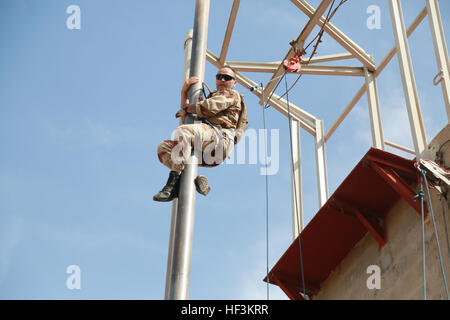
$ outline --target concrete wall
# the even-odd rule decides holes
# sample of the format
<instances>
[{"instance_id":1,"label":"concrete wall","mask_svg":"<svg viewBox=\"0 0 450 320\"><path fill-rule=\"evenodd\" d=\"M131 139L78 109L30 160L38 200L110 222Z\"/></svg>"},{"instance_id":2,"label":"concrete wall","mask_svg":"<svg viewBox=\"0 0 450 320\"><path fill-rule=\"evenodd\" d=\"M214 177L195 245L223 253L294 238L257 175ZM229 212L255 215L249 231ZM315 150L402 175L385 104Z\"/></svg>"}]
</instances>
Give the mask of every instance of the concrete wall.
<instances>
[{"instance_id":1,"label":"concrete wall","mask_svg":"<svg viewBox=\"0 0 450 320\"><path fill-rule=\"evenodd\" d=\"M379 251L377 242L370 233L366 234L341 263L322 284L319 293L312 299L423 299L422 238L421 216L402 199L391 208L386 217L384 225L388 240L387 244ZM426 263L427 299L446 299L432 219L430 211L425 223ZM444 269L446 274L447 281L450 281L450 248L448 247L447 236L450 232L450 208L449 203L444 197L438 196L437 190L431 190L432 200ZM442 161L441 166L450 169L450 127L446 126L430 144L430 153L429 158L436 160L434 156L441 145ZM374 273L367 273L367 268L373 264L379 267L381 278L380 289L369 289L366 282ZM445 210L446 225L444 221L443 206Z\"/></svg>"}]
</instances>

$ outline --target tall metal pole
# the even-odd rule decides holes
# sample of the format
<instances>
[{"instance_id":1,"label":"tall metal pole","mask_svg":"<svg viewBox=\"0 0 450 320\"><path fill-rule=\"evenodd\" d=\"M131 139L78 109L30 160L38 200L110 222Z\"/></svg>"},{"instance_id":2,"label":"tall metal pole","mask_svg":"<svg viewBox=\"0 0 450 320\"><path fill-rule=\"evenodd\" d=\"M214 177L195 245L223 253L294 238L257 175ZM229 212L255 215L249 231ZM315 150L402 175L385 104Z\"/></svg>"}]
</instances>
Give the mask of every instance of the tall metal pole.
<instances>
[{"instance_id":1,"label":"tall metal pole","mask_svg":"<svg viewBox=\"0 0 450 320\"><path fill-rule=\"evenodd\" d=\"M169 299L169 295L171 283L172 266L173 258L173 251L175 232L176 219L177 215L178 203L178 198L175 198L172 202L172 207L171 222L169 242L168 259L167 266L166 277L165 300ZM184 66L182 80L182 85L189 78L191 58L193 30L191 28L187 33L185 38L184 45L185 54L184 59ZM180 125L183 124L180 118Z\"/></svg>"},{"instance_id":2,"label":"tall metal pole","mask_svg":"<svg viewBox=\"0 0 450 320\"><path fill-rule=\"evenodd\" d=\"M188 295L190 272L190 268L195 208L195 191L194 180L197 175L198 154L193 152L181 175L178 202L177 214L174 233L172 265L168 299L173 300L184 300L188 299ZM196 0L192 45L192 51L189 77L195 76L200 78L200 82L191 86L187 96L191 104L199 101L205 68L207 38L210 0ZM191 124L195 121L192 116L187 116L185 122Z\"/></svg>"}]
</instances>

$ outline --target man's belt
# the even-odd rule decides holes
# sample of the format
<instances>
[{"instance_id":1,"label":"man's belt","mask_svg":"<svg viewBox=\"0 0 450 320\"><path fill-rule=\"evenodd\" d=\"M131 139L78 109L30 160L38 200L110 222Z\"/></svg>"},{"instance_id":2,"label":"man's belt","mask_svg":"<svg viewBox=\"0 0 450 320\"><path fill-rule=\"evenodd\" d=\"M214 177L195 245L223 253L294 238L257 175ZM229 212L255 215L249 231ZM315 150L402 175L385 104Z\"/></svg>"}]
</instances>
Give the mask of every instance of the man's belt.
<instances>
[{"instance_id":1,"label":"man's belt","mask_svg":"<svg viewBox=\"0 0 450 320\"><path fill-rule=\"evenodd\" d=\"M235 142L232 138L228 137L228 136L225 132L221 132L217 129L219 128L222 129L222 126L220 125L215 125L210 122L210 121L205 118L199 118L201 121L211 126L221 138L229 139L231 141Z\"/></svg>"}]
</instances>

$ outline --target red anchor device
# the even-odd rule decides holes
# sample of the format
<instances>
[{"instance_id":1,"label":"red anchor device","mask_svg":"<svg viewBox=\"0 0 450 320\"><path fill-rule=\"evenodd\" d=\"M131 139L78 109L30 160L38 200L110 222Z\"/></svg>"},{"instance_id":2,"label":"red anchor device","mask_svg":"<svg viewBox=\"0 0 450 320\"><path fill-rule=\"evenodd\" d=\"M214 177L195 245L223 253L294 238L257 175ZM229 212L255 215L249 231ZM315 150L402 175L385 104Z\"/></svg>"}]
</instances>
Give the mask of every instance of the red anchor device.
<instances>
[{"instance_id":1,"label":"red anchor device","mask_svg":"<svg viewBox=\"0 0 450 320\"><path fill-rule=\"evenodd\" d=\"M296 41L293 40L289 43L294 53L292 57L283 61L284 69L285 67L286 72L299 73L301 69L302 53L307 53L303 50L299 50L296 46Z\"/></svg>"},{"instance_id":2,"label":"red anchor device","mask_svg":"<svg viewBox=\"0 0 450 320\"><path fill-rule=\"evenodd\" d=\"M299 73L301 69L301 65L302 57L300 56L295 56L291 58L284 60L283 64L286 71L289 72L295 73Z\"/></svg>"}]
</instances>

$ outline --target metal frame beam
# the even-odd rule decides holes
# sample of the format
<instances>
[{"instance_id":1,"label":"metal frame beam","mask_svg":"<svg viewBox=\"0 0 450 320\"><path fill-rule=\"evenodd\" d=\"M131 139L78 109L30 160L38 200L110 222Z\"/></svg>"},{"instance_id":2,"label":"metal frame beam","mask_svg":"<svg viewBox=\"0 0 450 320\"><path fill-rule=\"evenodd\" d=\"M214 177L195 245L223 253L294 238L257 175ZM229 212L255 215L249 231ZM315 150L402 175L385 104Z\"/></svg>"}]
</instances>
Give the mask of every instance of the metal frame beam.
<instances>
[{"instance_id":1,"label":"metal frame beam","mask_svg":"<svg viewBox=\"0 0 450 320\"><path fill-rule=\"evenodd\" d=\"M235 23L238 10L239 10L240 0L234 0L229 19L222 46L221 52L219 57L219 61L220 65L223 65L226 60L226 58L231 38Z\"/></svg>"},{"instance_id":2,"label":"metal frame beam","mask_svg":"<svg viewBox=\"0 0 450 320\"><path fill-rule=\"evenodd\" d=\"M375 72L369 72L365 67L366 84L369 109L369 113L371 122L372 138L374 147L383 150L385 149L384 144L384 140L380 110L378 91L376 80Z\"/></svg>"},{"instance_id":3,"label":"metal frame beam","mask_svg":"<svg viewBox=\"0 0 450 320\"><path fill-rule=\"evenodd\" d=\"M439 70L439 74L441 78L441 82L440 80L442 90L447 113L448 121L450 124L450 64L447 46L444 34L440 12L439 8L439 4L437 0L426 0L427 5L427 9L431 31L434 47L437 63Z\"/></svg>"},{"instance_id":4,"label":"metal frame beam","mask_svg":"<svg viewBox=\"0 0 450 320\"><path fill-rule=\"evenodd\" d=\"M392 59L397 53L397 47L394 43L394 45L387 55L385 57L380 63L375 71L377 78L385 68L390 62ZM426 7L421 10L421 11L408 28L406 32L408 39L417 28L427 15L427 11Z\"/></svg>"},{"instance_id":5,"label":"metal frame beam","mask_svg":"<svg viewBox=\"0 0 450 320\"><path fill-rule=\"evenodd\" d=\"M359 67L334 66L326 66L318 65L312 66L306 65L301 69L300 74L318 75L341 76L350 76L363 77L365 76L363 68Z\"/></svg>"},{"instance_id":6,"label":"metal frame beam","mask_svg":"<svg viewBox=\"0 0 450 320\"><path fill-rule=\"evenodd\" d=\"M334 66L322 65L304 65L299 73L301 74L318 75L343 76L354 76L365 77L364 69L361 67ZM278 62L263 63L243 62L227 62L227 64L237 71L246 72L272 73L274 72L276 73L278 69Z\"/></svg>"},{"instance_id":7,"label":"metal frame beam","mask_svg":"<svg viewBox=\"0 0 450 320\"><path fill-rule=\"evenodd\" d=\"M389 146L405 152L415 155L415 151L411 149L394 143L386 140L385 139L384 144Z\"/></svg>"},{"instance_id":8,"label":"metal frame beam","mask_svg":"<svg viewBox=\"0 0 450 320\"><path fill-rule=\"evenodd\" d=\"M335 54L320 56L316 56L311 58L308 62L309 65L318 63L336 61L345 60L354 58L352 54L350 53L341 53L339 54ZM274 62L259 63L255 63L253 64L259 65L259 64L264 65L270 66L274 69L271 73L275 72L275 69L283 62L281 61L272 61ZM252 64L251 62L230 62L230 61L227 63L232 64Z\"/></svg>"},{"instance_id":9,"label":"metal frame beam","mask_svg":"<svg viewBox=\"0 0 450 320\"><path fill-rule=\"evenodd\" d=\"M341 31L331 23L325 23L325 18L321 17L318 23L320 27L324 26L324 30L334 39L353 55L357 59L365 66L371 71L375 71L375 64L372 58L360 47L348 37ZM309 17L312 17L316 12L312 6L308 4L305 0L290 0L295 5Z\"/></svg>"},{"instance_id":10,"label":"metal frame beam","mask_svg":"<svg viewBox=\"0 0 450 320\"><path fill-rule=\"evenodd\" d=\"M326 156L325 148L324 129L324 125L323 120L318 120L317 118L316 123L315 148L316 164L316 168L318 191L318 195L319 209L327 202L328 198L328 181L327 177Z\"/></svg>"},{"instance_id":11,"label":"metal frame beam","mask_svg":"<svg viewBox=\"0 0 450 320\"><path fill-rule=\"evenodd\" d=\"M291 127L292 151L291 168L294 168L291 171L291 179L292 213L292 220L293 240L295 240L303 229L303 210L302 187L301 155L300 125L298 121L291 119Z\"/></svg>"},{"instance_id":12,"label":"metal frame beam","mask_svg":"<svg viewBox=\"0 0 450 320\"><path fill-rule=\"evenodd\" d=\"M315 27L319 22L320 19L327 9L332 1L333 0L322 0L317 9L314 13L310 18L310 19L305 26L298 37L293 46L298 50L303 50L303 47L304 43ZM290 58L289 53L286 58ZM291 48L291 54L293 53Z\"/></svg>"},{"instance_id":13,"label":"metal frame beam","mask_svg":"<svg viewBox=\"0 0 450 320\"><path fill-rule=\"evenodd\" d=\"M354 97L328 131L325 136L325 141L328 141L331 136L362 97L366 90L366 84L364 84L358 91ZM382 61L377 68L375 72L375 76L378 77L395 55L396 53L396 46L394 46ZM427 10L428 9L424 8L415 19L407 30L407 35L409 38L416 29L427 15Z\"/></svg>"},{"instance_id":14,"label":"metal frame beam","mask_svg":"<svg viewBox=\"0 0 450 320\"><path fill-rule=\"evenodd\" d=\"M315 124L313 124L309 121L304 119L305 112L294 104L290 102L289 104L290 114L291 118L295 120L299 121L301 127L309 133L314 136L316 135L316 131ZM274 94L268 104L285 116L288 117L289 115L287 101L279 98L279 96ZM241 74L237 73L236 76L238 81L241 81L241 79L245 79L247 83L253 83L253 88L258 87L252 91L255 95L262 99L262 91L260 87L254 82L248 79Z\"/></svg>"},{"instance_id":15,"label":"metal frame beam","mask_svg":"<svg viewBox=\"0 0 450 320\"><path fill-rule=\"evenodd\" d=\"M332 0L322 0L317 10L314 11L309 17L310 19L302 31L297 39L294 44L297 49L302 50L303 48L304 42L310 34L316 25L322 17L323 13L325 12ZM279 65L277 69L274 73L270 81L266 87L264 95L267 96L270 94L275 86L275 81L272 81L281 75L284 71L283 60L289 59L294 55L294 51L292 47L288 52L285 57Z\"/></svg>"},{"instance_id":16,"label":"metal frame beam","mask_svg":"<svg viewBox=\"0 0 450 320\"><path fill-rule=\"evenodd\" d=\"M366 91L366 84L364 84L359 90L351 101L340 115L335 121L328 131L325 136L325 141L328 141L331 136L339 126L362 97Z\"/></svg>"},{"instance_id":17,"label":"metal frame beam","mask_svg":"<svg viewBox=\"0 0 450 320\"><path fill-rule=\"evenodd\" d=\"M227 61L227 64L237 71L244 72L248 72L269 73L273 73L276 69L279 64L279 62L269 62L265 63L251 62L235 62Z\"/></svg>"},{"instance_id":18,"label":"metal frame beam","mask_svg":"<svg viewBox=\"0 0 450 320\"><path fill-rule=\"evenodd\" d=\"M338 54L326 55L322 56L312 57L308 64L311 65L311 64L327 62L333 61L337 61L349 59L353 59L355 57L350 53L340 53L342 54Z\"/></svg>"},{"instance_id":19,"label":"metal frame beam","mask_svg":"<svg viewBox=\"0 0 450 320\"><path fill-rule=\"evenodd\" d=\"M402 81L404 90L410 125L417 159L421 159L424 151L426 151L427 145L426 136L420 108L420 103L413 69L408 41L404 21L401 4L400 0L390 0L389 3L391 14L393 30L397 49L397 53Z\"/></svg>"}]
</instances>

